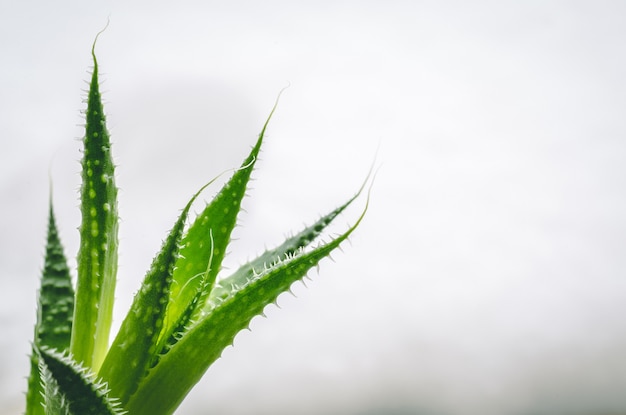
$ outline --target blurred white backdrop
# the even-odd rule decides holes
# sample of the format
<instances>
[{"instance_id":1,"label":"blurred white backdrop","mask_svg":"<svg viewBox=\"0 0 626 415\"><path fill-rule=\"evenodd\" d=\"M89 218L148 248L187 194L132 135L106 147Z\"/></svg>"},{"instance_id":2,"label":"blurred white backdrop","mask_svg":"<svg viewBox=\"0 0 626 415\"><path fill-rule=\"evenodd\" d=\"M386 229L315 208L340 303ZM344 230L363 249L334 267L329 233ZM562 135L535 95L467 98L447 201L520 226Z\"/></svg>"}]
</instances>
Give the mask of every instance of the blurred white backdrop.
<instances>
[{"instance_id":1,"label":"blurred white backdrop","mask_svg":"<svg viewBox=\"0 0 626 415\"><path fill-rule=\"evenodd\" d=\"M49 175L54 181L54 200L66 252L73 266L77 246L80 126L93 37L111 19L97 46L120 192L121 228L118 323L161 241L189 196L202 184L224 169L238 165L255 139L280 89L290 83L268 131L266 146L227 265L233 267L349 197L361 184L378 149L379 169L367 218L335 262L325 261L306 288L300 284L267 310L268 319L254 319L251 332L241 333L180 408L180 414L615 414L626 413L626 260L625 81L626 6L621 1L230 1L1 1L0 5L0 181L0 327L0 413L21 414L45 233ZM364 202L339 219L338 230L354 222Z\"/></svg>"}]
</instances>

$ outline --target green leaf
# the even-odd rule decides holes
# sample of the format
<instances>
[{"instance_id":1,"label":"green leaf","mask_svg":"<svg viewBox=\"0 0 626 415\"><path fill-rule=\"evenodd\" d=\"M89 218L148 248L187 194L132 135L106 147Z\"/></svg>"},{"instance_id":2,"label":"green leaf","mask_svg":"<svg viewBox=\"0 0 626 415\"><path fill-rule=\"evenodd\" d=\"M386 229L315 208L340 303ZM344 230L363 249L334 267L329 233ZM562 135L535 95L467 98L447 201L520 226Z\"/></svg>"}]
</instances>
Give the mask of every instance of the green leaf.
<instances>
[{"instance_id":1,"label":"green leaf","mask_svg":"<svg viewBox=\"0 0 626 415\"><path fill-rule=\"evenodd\" d=\"M201 188L191 199L185 207L163 244L162 248L155 258L144 280L138 293L134 297L133 302L107 355L99 374L104 380L108 382L114 396L120 399L122 403L126 402L135 391L140 381L144 377L152 363L154 356L158 353L157 342L163 328L163 323L171 285L175 262L179 255L179 246L190 207L197 197L210 183Z\"/></svg>"},{"instance_id":2,"label":"green leaf","mask_svg":"<svg viewBox=\"0 0 626 415\"><path fill-rule=\"evenodd\" d=\"M73 415L69 407L69 403L66 399L64 394L59 390L59 386L52 376L52 375L45 365L41 364L38 370L42 373L41 382L42 394L41 398L42 400L41 411L46 415Z\"/></svg>"},{"instance_id":3,"label":"green leaf","mask_svg":"<svg viewBox=\"0 0 626 415\"><path fill-rule=\"evenodd\" d=\"M39 366L39 358L34 347L33 347L31 352L30 361L31 367L28 379L28 388L26 394L26 406L25 415L45 415L44 402L44 391Z\"/></svg>"},{"instance_id":4,"label":"green leaf","mask_svg":"<svg viewBox=\"0 0 626 415\"><path fill-rule=\"evenodd\" d=\"M168 305L166 323L171 332L196 295L200 286L204 284L206 293L211 290L221 266L233 230L236 224L238 214L241 209L241 202L245 194L249 180L260 150L267 127L276 108L276 103L266 121L255 145L240 167L227 182L191 225L182 242L181 255L176 264L169 307ZM210 259L211 267L206 271Z\"/></svg>"},{"instance_id":5,"label":"green leaf","mask_svg":"<svg viewBox=\"0 0 626 415\"><path fill-rule=\"evenodd\" d=\"M126 413L120 407L118 402L109 398L106 385L95 381L95 377L89 369L81 366L69 357L47 348L37 348L40 360L40 367L45 388L45 395L46 415L120 415Z\"/></svg>"},{"instance_id":6,"label":"green leaf","mask_svg":"<svg viewBox=\"0 0 626 415\"><path fill-rule=\"evenodd\" d=\"M261 255L238 268L232 275L217 282L210 295L203 311L207 313L235 292L236 292L238 287L244 286L257 276L262 271L274 264L310 245L336 217L344 211L360 194L363 188L363 186L354 196L345 203L322 217L313 224L307 227L297 234L287 239L279 246L271 250L266 251Z\"/></svg>"},{"instance_id":7,"label":"green leaf","mask_svg":"<svg viewBox=\"0 0 626 415\"><path fill-rule=\"evenodd\" d=\"M37 318L35 328L34 343L39 346L45 346L65 351L69 348L74 304L74 292L68 265L58 233L51 199L49 205L49 216L45 259L38 299ZM33 350L31 357L31 372L29 378L28 385L26 415L43 415L43 401L38 356Z\"/></svg>"},{"instance_id":8,"label":"green leaf","mask_svg":"<svg viewBox=\"0 0 626 415\"><path fill-rule=\"evenodd\" d=\"M124 406L134 415L167 415L172 413L191 389L200 379L209 366L220 356L224 348L231 344L236 334L247 327L254 316L261 314L265 306L275 301L279 294L287 290L296 281L302 279L311 268L317 265L322 258L326 257L352 233L364 216L365 210L354 226L336 238L308 252L302 251L283 260L254 278L213 309L208 315L189 329L175 345L161 358L156 366L152 368L136 392Z\"/></svg>"},{"instance_id":9,"label":"green leaf","mask_svg":"<svg viewBox=\"0 0 626 415\"><path fill-rule=\"evenodd\" d=\"M109 134L106 128L104 111L99 90L98 77L98 66L94 51L95 43L92 52L94 67L88 97L88 102L86 114L86 133L84 139L84 151L82 163L82 175L81 202L82 222L80 228L80 246L78 256L78 277L74 324L72 334L71 350L76 360L97 371L107 351L112 316L118 257L118 229L117 190L114 180L114 166L111 156L111 148Z\"/></svg>"},{"instance_id":10,"label":"green leaf","mask_svg":"<svg viewBox=\"0 0 626 415\"><path fill-rule=\"evenodd\" d=\"M153 356L150 368L154 367L162 356L180 339L191 323L198 310L201 310L210 293L211 281L209 281L209 272L212 266L212 258L209 258L209 262L207 266L207 270L201 274L201 285L196 289L196 293L187 307L179 316L177 322L167 329L163 331L161 338L157 346L158 353ZM212 232L210 232L210 249L212 253L213 241Z\"/></svg>"},{"instance_id":11,"label":"green leaf","mask_svg":"<svg viewBox=\"0 0 626 415\"><path fill-rule=\"evenodd\" d=\"M39 307L36 326L36 344L43 345L59 350L65 350L69 349L73 316L74 302L74 292L68 265L58 233L52 204L50 201L48 231L44 269L42 273L41 288L39 294Z\"/></svg>"}]
</instances>

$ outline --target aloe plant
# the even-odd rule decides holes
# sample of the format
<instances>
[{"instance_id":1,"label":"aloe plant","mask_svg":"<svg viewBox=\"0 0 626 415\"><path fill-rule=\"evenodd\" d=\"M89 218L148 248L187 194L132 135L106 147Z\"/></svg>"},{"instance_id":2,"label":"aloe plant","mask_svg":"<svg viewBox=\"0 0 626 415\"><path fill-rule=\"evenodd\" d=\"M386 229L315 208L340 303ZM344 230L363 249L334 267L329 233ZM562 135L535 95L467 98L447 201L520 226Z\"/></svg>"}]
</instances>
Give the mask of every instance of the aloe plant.
<instances>
[{"instance_id":1,"label":"aloe plant","mask_svg":"<svg viewBox=\"0 0 626 415\"><path fill-rule=\"evenodd\" d=\"M99 414L163 415L173 413L191 389L241 330L247 328L252 318L263 313L263 309L345 241L363 219L367 205L355 224L339 235L322 243L320 236L330 223L355 200L363 188L345 202L275 248L265 252L224 278L219 272L263 141L265 132L276 106L272 110L248 156L196 218L188 223L190 208L198 196L212 181L202 187L190 198L156 255L116 336L109 341L115 290L118 249L118 221L117 190L109 136L99 89L95 42L91 51L93 69L88 94L82 166L80 245L77 260L77 281L74 289L69 268L57 230L51 196L45 262L42 273L26 403L26 415L76 415Z\"/></svg>"}]
</instances>

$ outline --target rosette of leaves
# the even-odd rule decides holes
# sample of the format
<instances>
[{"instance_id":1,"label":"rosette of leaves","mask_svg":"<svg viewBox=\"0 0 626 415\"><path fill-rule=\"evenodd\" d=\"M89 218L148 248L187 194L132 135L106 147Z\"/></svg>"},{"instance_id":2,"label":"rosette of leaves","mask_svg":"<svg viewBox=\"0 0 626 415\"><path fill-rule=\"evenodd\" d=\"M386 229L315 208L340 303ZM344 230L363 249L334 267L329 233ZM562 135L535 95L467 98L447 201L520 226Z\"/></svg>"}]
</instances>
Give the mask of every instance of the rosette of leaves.
<instances>
[{"instance_id":1,"label":"rosette of leaves","mask_svg":"<svg viewBox=\"0 0 626 415\"><path fill-rule=\"evenodd\" d=\"M109 337L112 319L118 255L118 218L117 195L109 135L99 89L97 60L92 47L93 69L88 93L82 167L80 244L77 260L77 278L75 288L57 230L51 199L45 259L38 299L38 311L31 357L31 371L28 382L26 415L109 415L127 413L134 415L164 415L173 413L187 394L240 331L247 328L252 318L263 313L263 309L340 245L355 229L363 218L365 210L351 228L325 242L319 236L333 220L353 202L360 192L275 248L264 252L226 277L218 276L264 136L273 109L250 153L195 219L188 220L191 205L208 184L191 197L157 253L116 336L110 341Z\"/></svg>"}]
</instances>

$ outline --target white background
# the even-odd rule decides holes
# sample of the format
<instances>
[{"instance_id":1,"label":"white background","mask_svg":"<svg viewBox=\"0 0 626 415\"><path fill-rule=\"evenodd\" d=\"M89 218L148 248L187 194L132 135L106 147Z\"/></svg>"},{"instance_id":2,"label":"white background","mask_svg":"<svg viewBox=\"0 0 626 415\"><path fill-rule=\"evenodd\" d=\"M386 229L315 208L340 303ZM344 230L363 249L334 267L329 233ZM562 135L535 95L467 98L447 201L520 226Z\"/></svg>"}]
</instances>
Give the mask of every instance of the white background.
<instances>
[{"instance_id":1,"label":"white background","mask_svg":"<svg viewBox=\"0 0 626 415\"><path fill-rule=\"evenodd\" d=\"M97 46L120 195L121 227L118 325L160 242L191 194L211 177L240 163L255 140L279 90L289 84L267 133L267 143L227 263L231 268L342 202L359 187L375 157L380 168L367 217L344 250L313 273L306 289L300 284L265 311L269 319L254 319L251 332L241 333L180 408L180 414L611 414L626 413L626 267L625 75L626 8L621 1L177 1L2 1L0 5L0 279L0 413L21 414L45 235L49 175L54 182L54 199L62 238L73 267L78 244L78 201L81 119L93 37L111 19ZM338 220L337 232L354 222L365 203L364 199Z\"/></svg>"}]
</instances>

